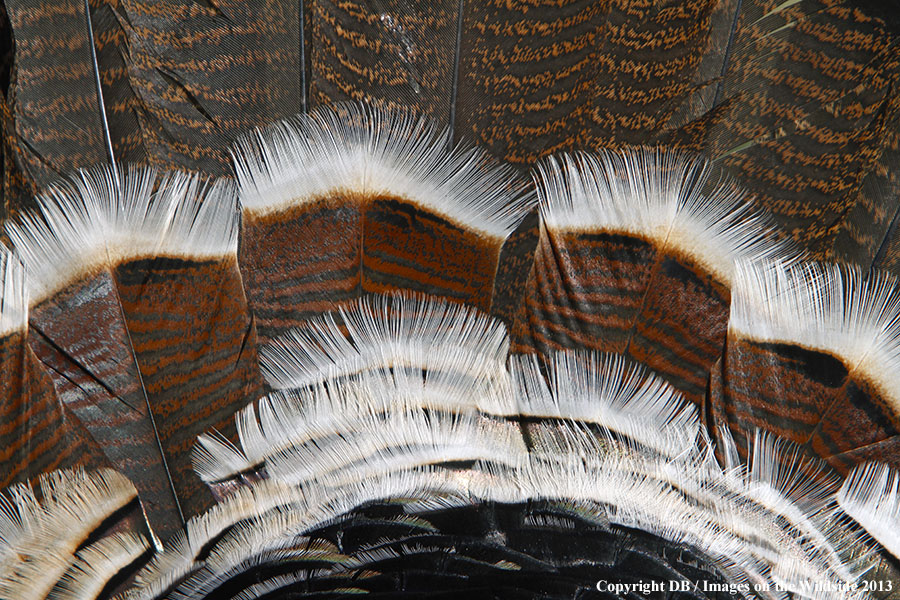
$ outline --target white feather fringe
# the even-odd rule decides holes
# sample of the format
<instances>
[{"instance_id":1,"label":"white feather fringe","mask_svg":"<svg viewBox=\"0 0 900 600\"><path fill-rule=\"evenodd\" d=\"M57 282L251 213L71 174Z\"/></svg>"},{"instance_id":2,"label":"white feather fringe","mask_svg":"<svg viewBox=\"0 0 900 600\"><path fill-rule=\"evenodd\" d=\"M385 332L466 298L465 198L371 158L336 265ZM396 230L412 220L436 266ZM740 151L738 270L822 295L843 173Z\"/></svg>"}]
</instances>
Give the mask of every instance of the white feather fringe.
<instances>
[{"instance_id":1,"label":"white feather fringe","mask_svg":"<svg viewBox=\"0 0 900 600\"><path fill-rule=\"evenodd\" d=\"M900 472L884 464L871 463L854 469L842 485L837 497L841 507L890 553L900 559Z\"/></svg>"},{"instance_id":2,"label":"white feather fringe","mask_svg":"<svg viewBox=\"0 0 900 600\"><path fill-rule=\"evenodd\" d=\"M877 385L896 410L900 412L900 336L900 290L894 277L884 272L875 272L866 277L859 268L854 266L808 262L792 265L778 261L738 262L733 290L729 332L742 338L764 342L790 343L832 355L841 359L849 371Z\"/></svg>"},{"instance_id":3,"label":"white feather fringe","mask_svg":"<svg viewBox=\"0 0 900 600\"><path fill-rule=\"evenodd\" d=\"M24 600L45 598L76 559L75 551L106 518L136 498L137 493L131 482L117 472L106 469L91 473L81 470L59 471L40 477L41 503L29 485L21 484L12 487L0 496L0 597Z\"/></svg>"},{"instance_id":4,"label":"white feather fringe","mask_svg":"<svg viewBox=\"0 0 900 600\"><path fill-rule=\"evenodd\" d=\"M384 109L365 104L346 103L330 107L319 107L308 113L256 131L236 142L233 155L243 210L250 215L263 216L336 195L364 199L383 197L401 199L434 211L467 227L504 240L534 205L533 193L519 182L513 168L496 164L484 151L477 149L450 149L449 130L440 131L434 122L403 110Z\"/></svg>"},{"instance_id":5,"label":"white feather fringe","mask_svg":"<svg viewBox=\"0 0 900 600\"><path fill-rule=\"evenodd\" d=\"M603 151L597 156L581 153L547 158L538 164L534 173L544 226L552 230L581 231L603 230L638 235L654 241L661 249L689 255L727 283L731 282L734 260L773 258L791 259L800 255L792 244L775 238L770 217L751 208L744 192L736 184L722 180L711 182L711 165L699 156L667 148L643 148L635 150Z\"/></svg>"},{"instance_id":6,"label":"white feather fringe","mask_svg":"<svg viewBox=\"0 0 900 600\"><path fill-rule=\"evenodd\" d=\"M32 305L36 304L68 284L98 269L111 267L122 261L144 257L167 256L205 259L236 253L239 222L234 185L226 180L208 181L198 176L177 172L161 174L151 167L110 168L102 167L79 172L69 180L58 183L38 198L38 210L7 224L6 229L16 254L26 268Z\"/></svg>"},{"instance_id":7,"label":"white feather fringe","mask_svg":"<svg viewBox=\"0 0 900 600\"><path fill-rule=\"evenodd\" d=\"M28 297L25 280L25 271L18 259L6 248L0 244L0 298L0 337L26 329L28 317Z\"/></svg>"}]
</instances>

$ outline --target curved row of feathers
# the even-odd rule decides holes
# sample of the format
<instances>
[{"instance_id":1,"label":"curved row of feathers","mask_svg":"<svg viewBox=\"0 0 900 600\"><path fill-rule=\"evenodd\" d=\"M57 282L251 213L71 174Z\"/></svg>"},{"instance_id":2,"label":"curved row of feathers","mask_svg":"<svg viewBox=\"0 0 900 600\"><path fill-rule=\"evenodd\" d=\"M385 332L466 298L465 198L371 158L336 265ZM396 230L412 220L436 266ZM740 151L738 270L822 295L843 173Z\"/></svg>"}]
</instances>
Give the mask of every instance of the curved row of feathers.
<instances>
[{"instance_id":1,"label":"curved row of feathers","mask_svg":"<svg viewBox=\"0 0 900 600\"><path fill-rule=\"evenodd\" d=\"M379 539L349 550L314 535L374 501L399 505L391 525L437 536L428 515L482 503L552 502L546 527L631 528L695 550L725 582L754 584L745 595L846 599L867 595L858 583L881 548L900 557L900 454L895 451L900 405L900 291L891 277L842 266L806 263L728 181L715 182L703 160L660 148L545 160L535 172L536 191L477 150L449 149L445 135L414 115L351 105L319 110L248 136L235 146L237 184L148 169L86 171L46 192L38 212L6 226L13 249L0 254L2 385L4 484L14 483L0 499L0 598L206 598L227 585L232 598L266 597L280 589L341 593L370 591L364 582L402 558L436 551L433 544ZM537 248L517 280L503 246L536 203L541 211ZM536 568L508 557L477 564L493 573ZM243 581L240 576L268 562L306 565ZM523 299L506 315L498 298L521 279ZM90 439L100 440L105 455L92 456Z\"/></svg>"}]
</instances>

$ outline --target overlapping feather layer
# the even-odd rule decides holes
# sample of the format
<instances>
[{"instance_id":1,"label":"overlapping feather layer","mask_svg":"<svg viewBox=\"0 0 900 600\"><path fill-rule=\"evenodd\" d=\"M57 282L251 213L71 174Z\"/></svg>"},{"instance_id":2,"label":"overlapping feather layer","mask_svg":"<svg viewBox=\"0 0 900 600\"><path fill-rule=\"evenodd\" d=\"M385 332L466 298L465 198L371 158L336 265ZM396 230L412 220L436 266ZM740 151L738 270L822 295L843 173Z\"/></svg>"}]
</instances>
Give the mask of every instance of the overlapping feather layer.
<instances>
[{"instance_id":1,"label":"overlapping feather layer","mask_svg":"<svg viewBox=\"0 0 900 600\"><path fill-rule=\"evenodd\" d=\"M540 173L541 238L514 339L532 354L511 354L505 324L490 314L503 243L533 202L518 181L498 189L507 173L476 151L451 151L429 123L401 114L344 106L266 131L236 149L245 228L256 227L252 248L236 248L235 187L220 182L208 189L195 178L134 170L121 177L90 171L45 197L42 212L8 228L26 275L12 254L2 252L1 342L27 356L44 326L26 325L29 306L44 311L48 299L67 307L59 290L103 273L113 284L102 297L120 308L124 339L137 339L130 370L90 376L117 402L128 391L143 399L167 474L166 457L194 467L169 479L176 504L203 483L221 501L188 517L162 545L156 538L152 504L126 478L110 469L59 471L12 487L0 499L0 598L269 598L371 596L579 597L617 575L718 583L746 597L861 598L867 595L866 567L881 549L898 554L898 475L888 464L860 467L845 482L812 453L838 464L872 458L856 449L819 451L815 436L840 409L844 391L856 385L879 411L878 458L891 455L897 411L890 368L898 356L895 282L878 274L866 281L853 269L802 264L731 184L709 185L708 164L661 148L547 162ZM817 355L793 372L809 376L826 357L845 367L795 446L770 432L798 417L792 413L760 423L758 415L779 410L779 398L759 383L756 403L747 400L756 359L798 355L796 348ZM401 215L409 229L472 250L453 266L475 265L487 283L473 287L417 266L415 248L384 255L385 241ZM343 258L292 256L281 246L268 264L264 231L313 234L326 218L330 240L357 239L359 246ZM147 327L153 316L136 289L170 283L193 309L168 315L172 332L203 314L199 343ZM191 454L181 451L177 416L207 409L198 399L219 389L229 398L215 409L235 416L199 436ZM639 282L644 301L636 312L593 313L591 294L626 297ZM657 287L709 306L716 329L672 311ZM228 281L241 301L192 299L197 282ZM255 327L248 308L268 318L258 366L269 393L257 399ZM77 342L60 353L74 373L92 366ZM600 352L602 326L623 336L624 350ZM274 267L289 293L268 293L262 273ZM83 397L63 387L78 380L54 371L63 404ZM243 362L254 365L219 383L218 369ZM710 396L698 404L691 376L709 382ZM5 407L15 406L17 389L3 387ZM221 280L207 274L210 264L221 265ZM77 404L84 415L107 405ZM712 350L697 351L696 330ZM322 279L312 264L336 269ZM566 342L551 332L563 322ZM606 277L628 263L636 270ZM241 275L251 279L244 302Z\"/></svg>"}]
</instances>

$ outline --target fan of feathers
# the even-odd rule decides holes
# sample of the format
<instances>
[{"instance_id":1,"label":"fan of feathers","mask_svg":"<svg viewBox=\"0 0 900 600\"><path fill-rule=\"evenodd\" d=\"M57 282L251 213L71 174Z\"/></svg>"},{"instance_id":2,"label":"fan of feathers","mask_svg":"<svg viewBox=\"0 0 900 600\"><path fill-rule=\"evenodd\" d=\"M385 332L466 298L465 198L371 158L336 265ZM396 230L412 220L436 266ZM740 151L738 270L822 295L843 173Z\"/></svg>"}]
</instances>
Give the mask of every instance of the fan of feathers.
<instances>
[{"instance_id":1,"label":"fan of feathers","mask_svg":"<svg viewBox=\"0 0 900 600\"><path fill-rule=\"evenodd\" d=\"M2 16L2 242L0 249L0 537L0 598L4 600L398 598L897 600L900 596L900 58L900 10L879 0L5 0Z\"/></svg>"}]
</instances>

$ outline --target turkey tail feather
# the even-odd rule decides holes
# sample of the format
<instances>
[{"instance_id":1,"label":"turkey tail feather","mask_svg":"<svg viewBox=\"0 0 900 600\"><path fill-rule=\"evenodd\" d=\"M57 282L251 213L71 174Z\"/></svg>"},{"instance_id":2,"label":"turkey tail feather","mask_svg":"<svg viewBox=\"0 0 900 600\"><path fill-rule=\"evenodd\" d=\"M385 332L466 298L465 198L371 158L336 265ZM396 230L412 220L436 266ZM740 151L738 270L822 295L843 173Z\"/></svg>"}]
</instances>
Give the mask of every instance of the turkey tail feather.
<instances>
[{"instance_id":1,"label":"turkey tail feather","mask_svg":"<svg viewBox=\"0 0 900 600\"><path fill-rule=\"evenodd\" d=\"M233 189L225 183L207 189L199 179L177 174L159 178L153 170L134 169L122 174L103 169L85 173L42 198L41 211L6 227L29 272L33 299L32 326L47 343L36 346L43 361L53 369L66 405L77 413L116 466L124 470L140 487L152 525L166 536L183 521L180 513L195 514L211 501L207 493L189 482L196 481L186 461L194 436L213 425L225 426L230 415L256 393L257 376L253 325L247 312L236 263L237 214ZM73 336L87 322L98 323L91 337Z\"/></svg>"},{"instance_id":2,"label":"turkey tail feather","mask_svg":"<svg viewBox=\"0 0 900 600\"><path fill-rule=\"evenodd\" d=\"M400 0L377 0L373 2L353 2L318 1L309 3L310 69L310 106L315 107L339 102L364 100L390 109L411 108L434 119L442 129L452 125L451 116L455 110L455 87L458 54L459 10L464 3L457 0L437 0L425 6Z\"/></svg>"},{"instance_id":3,"label":"turkey tail feather","mask_svg":"<svg viewBox=\"0 0 900 600\"><path fill-rule=\"evenodd\" d=\"M546 355L556 348L580 348L626 354L659 372L696 404L702 403L710 367L720 355L727 322L733 259L740 257L795 256L790 244L777 240L763 216L754 212L744 201L741 190L729 183L711 183L708 164L676 151L658 148L600 155L574 155L545 161L536 176L541 205L541 232L525 296L514 326L515 350L536 351Z\"/></svg>"},{"instance_id":4,"label":"turkey tail feather","mask_svg":"<svg viewBox=\"0 0 900 600\"><path fill-rule=\"evenodd\" d=\"M517 180L510 169L498 166L477 150L451 150L447 132L440 133L433 122L408 113L348 104L316 110L292 122L286 122L242 140L234 152L244 214L241 263L263 341L310 316L363 294L405 289L451 298L487 310L493 305L494 284L503 243L529 210L533 201L524 184Z\"/></svg>"},{"instance_id":5,"label":"turkey tail feather","mask_svg":"<svg viewBox=\"0 0 900 600\"><path fill-rule=\"evenodd\" d=\"M843 473L861 462L876 460L896 465L900 422L897 385L893 380L898 353L898 315L900 299L894 277L877 272L864 276L858 268L805 262L794 266L766 262L758 264L740 264L737 271L726 350L717 379L721 384L719 413L724 422L744 431L758 427L805 446Z\"/></svg>"}]
</instances>

